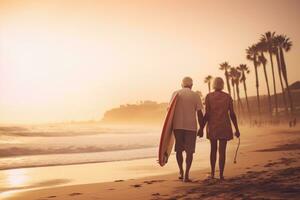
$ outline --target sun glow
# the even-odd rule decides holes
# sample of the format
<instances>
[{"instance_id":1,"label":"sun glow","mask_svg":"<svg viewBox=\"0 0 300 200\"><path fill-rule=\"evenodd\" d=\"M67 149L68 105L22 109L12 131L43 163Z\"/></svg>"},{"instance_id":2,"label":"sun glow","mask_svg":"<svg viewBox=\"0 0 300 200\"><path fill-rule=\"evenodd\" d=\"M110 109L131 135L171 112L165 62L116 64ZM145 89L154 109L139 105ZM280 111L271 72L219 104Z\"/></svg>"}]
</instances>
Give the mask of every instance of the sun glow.
<instances>
[{"instance_id":1,"label":"sun glow","mask_svg":"<svg viewBox=\"0 0 300 200\"><path fill-rule=\"evenodd\" d=\"M24 1L2 0L0 4L0 107L1 111L0 122L17 123L50 122L91 119L100 119L105 111L120 104L133 103L140 100L168 101L173 90L178 89L182 77L188 75L195 79L195 89L207 93L207 88L203 80L206 75L223 76L223 72L217 69L220 63L227 61L235 65L246 63L253 67L245 58L245 48L258 38L260 33L271 30L286 34L293 39L294 44L299 43L299 31L297 6L272 3L273 10L269 8L270 1L259 2L260 8L245 7L242 2L230 0L226 3L216 3L212 1L141 1L137 0L119 1L90 1L46 0L42 1L28 0ZM287 56L290 71L297 71L298 55L299 49L296 45ZM297 80L297 73L290 73L290 82ZM255 94L255 86L249 87L249 95ZM246 80L250 83L256 81L252 75ZM261 94L266 93L262 78ZM287 13L277 16L278 11Z\"/></svg>"},{"instance_id":2,"label":"sun glow","mask_svg":"<svg viewBox=\"0 0 300 200\"><path fill-rule=\"evenodd\" d=\"M13 188L19 188L25 186L27 182L28 178L26 175L26 170L24 169L13 169L11 170L7 170L7 176L5 181L7 182L7 186Z\"/></svg>"},{"instance_id":3,"label":"sun glow","mask_svg":"<svg viewBox=\"0 0 300 200\"><path fill-rule=\"evenodd\" d=\"M6 186L4 187L10 190L5 191L5 189L2 193L0 190L0 199L3 198L3 199L8 198L12 196L16 193L18 189L21 189L27 185L28 177L26 174L26 169L13 169L9 170L6 170L4 174L0 178L0 184Z\"/></svg>"}]
</instances>

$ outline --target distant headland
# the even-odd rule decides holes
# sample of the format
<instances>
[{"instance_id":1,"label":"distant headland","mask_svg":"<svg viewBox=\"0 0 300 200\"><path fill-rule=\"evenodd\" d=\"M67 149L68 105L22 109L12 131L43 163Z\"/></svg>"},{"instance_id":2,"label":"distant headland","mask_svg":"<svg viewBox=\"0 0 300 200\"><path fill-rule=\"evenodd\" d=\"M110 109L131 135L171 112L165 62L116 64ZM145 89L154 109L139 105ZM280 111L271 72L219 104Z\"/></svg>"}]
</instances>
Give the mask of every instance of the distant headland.
<instances>
[{"instance_id":1,"label":"distant headland","mask_svg":"<svg viewBox=\"0 0 300 200\"><path fill-rule=\"evenodd\" d=\"M120 105L120 107L111 109L105 112L101 122L108 123L160 123L162 122L164 117L167 110L167 103L158 103L154 101L153 101L145 100L147 101L142 101L137 104L132 104Z\"/></svg>"}]
</instances>

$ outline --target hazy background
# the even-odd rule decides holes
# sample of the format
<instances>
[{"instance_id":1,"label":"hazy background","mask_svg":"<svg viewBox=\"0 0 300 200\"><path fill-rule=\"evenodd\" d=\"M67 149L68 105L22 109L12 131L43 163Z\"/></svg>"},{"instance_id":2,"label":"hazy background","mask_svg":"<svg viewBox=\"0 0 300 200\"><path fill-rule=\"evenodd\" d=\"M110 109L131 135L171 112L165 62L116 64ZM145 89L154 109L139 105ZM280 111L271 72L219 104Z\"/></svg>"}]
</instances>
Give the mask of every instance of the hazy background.
<instances>
[{"instance_id":1,"label":"hazy background","mask_svg":"<svg viewBox=\"0 0 300 200\"><path fill-rule=\"evenodd\" d=\"M294 45L286 57L290 83L299 79L300 31L299 21L300 17L300 2L296 0L232 1L192 0L170 1L145 1L139 0L133 1L49 0L37 1L0 0L0 123L33 123L78 120L100 119L106 110L119 105L148 99L160 102L168 101L173 90L179 88L182 77L188 75L195 79L194 88L207 94L207 87L203 82L205 75L224 76L217 66L222 62L227 61L234 66L245 62L253 69L252 64L245 60L245 49L258 40L261 34L269 30L287 34L292 40ZM255 94L254 72L247 79L250 96ZM265 84L262 80L261 85L262 94L266 92ZM259 79L263 80L262 73Z\"/></svg>"}]
</instances>

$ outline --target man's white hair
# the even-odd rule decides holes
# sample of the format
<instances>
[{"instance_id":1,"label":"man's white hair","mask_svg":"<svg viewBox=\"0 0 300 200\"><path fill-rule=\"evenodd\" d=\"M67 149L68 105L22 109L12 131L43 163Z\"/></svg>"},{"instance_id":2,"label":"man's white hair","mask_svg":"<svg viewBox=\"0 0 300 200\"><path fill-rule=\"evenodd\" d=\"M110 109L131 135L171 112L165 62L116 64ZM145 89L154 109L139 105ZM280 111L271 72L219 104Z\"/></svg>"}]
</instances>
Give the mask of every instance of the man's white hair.
<instances>
[{"instance_id":1,"label":"man's white hair","mask_svg":"<svg viewBox=\"0 0 300 200\"><path fill-rule=\"evenodd\" d=\"M188 77L184 77L182 81L182 82L181 86L184 87L192 87L193 86L193 82L192 78Z\"/></svg>"},{"instance_id":2,"label":"man's white hair","mask_svg":"<svg viewBox=\"0 0 300 200\"><path fill-rule=\"evenodd\" d=\"M216 77L214 80L213 84L213 88L216 90L223 90L224 88L224 82L222 78L220 77Z\"/></svg>"}]
</instances>

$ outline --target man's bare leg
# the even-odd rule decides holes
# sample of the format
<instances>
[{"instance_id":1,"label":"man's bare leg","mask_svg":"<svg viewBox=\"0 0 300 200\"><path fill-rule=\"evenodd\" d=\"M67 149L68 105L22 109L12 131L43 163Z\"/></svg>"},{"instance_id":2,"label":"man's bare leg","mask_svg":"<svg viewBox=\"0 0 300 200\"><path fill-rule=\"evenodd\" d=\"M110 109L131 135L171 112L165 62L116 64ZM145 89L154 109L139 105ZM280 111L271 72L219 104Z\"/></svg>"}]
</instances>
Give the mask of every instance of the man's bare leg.
<instances>
[{"instance_id":1,"label":"man's bare leg","mask_svg":"<svg viewBox=\"0 0 300 200\"><path fill-rule=\"evenodd\" d=\"M179 169L179 179L183 179L184 175L183 166L183 155L181 150L180 152L176 152L176 156L177 162Z\"/></svg>"},{"instance_id":2,"label":"man's bare leg","mask_svg":"<svg viewBox=\"0 0 300 200\"><path fill-rule=\"evenodd\" d=\"M185 182L189 182L190 181L189 177L189 173L193 159L193 153L187 153L186 156L186 164L185 179L184 178Z\"/></svg>"}]
</instances>

